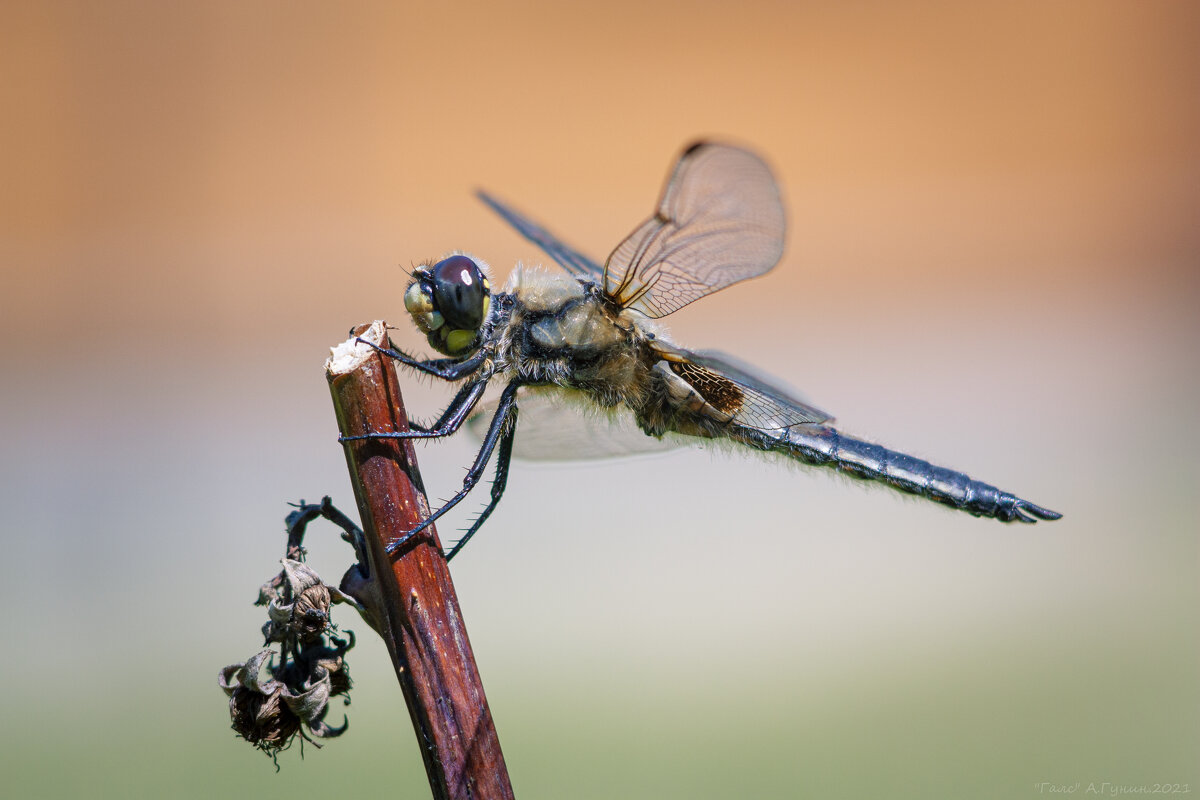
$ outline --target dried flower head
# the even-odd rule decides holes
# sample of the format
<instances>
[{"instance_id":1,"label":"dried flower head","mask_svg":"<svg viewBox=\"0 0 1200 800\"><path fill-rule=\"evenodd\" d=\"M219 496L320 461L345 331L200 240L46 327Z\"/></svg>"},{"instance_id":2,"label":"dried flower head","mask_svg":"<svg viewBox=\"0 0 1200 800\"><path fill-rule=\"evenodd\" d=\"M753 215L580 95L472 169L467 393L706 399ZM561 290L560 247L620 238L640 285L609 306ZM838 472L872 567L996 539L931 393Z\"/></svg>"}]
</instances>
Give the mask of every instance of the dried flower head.
<instances>
[{"instance_id":1,"label":"dried flower head","mask_svg":"<svg viewBox=\"0 0 1200 800\"><path fill-rule=\"evenodd\" d=\"M279 643L279 652L269 648L260 651L245 662L226 666L219 675L218 684L227 693L234 730L243 738L273 756L290 745L297 733L309 739L335 737L346 730L346 723L334 728L323 722L331 698L348 692L351 686L345 654L355 644L352 632L344 639L336 638L330 618L330 603L348 600L337 588L325 585L316 572L297 560L283 559L283 572L260 590L259 604L267 604L269 620L262 628L267 644Z\"/></svg>"},{"instance_id":2,"label":"dried flower head","mask_svg":"<svg viewBox=\"0 0 1200 800\"><path fill-rule=\"evenodd\" d=\"M260 591L259 604L266 602L270 621L264 625L263 632L266 642L282 642L288 634L297 636L302 640L312 639L326 632L330 626L330 607L332 602L345 602L350 601L340 590L324 583L316 572L303 563L289 559L284 559L282 576L265 585Z\"/></svg>"},{"instance_id":3,"label":"dried flower head","mask_svg":"<svg viewBox=\"0 0 1200 800\"><path fill-rule=\"evenodd\" d=\"M285 684L272 678L262 679L261 675L264 665L268 666L274 652L268 649L259 652L243 664L234 664L223 669L219 678L219 684L228 694L233 729L250 743L272 755L289 745L293 737L300 729L301 720L283 700Z\"/></svg>"}]
</instances>

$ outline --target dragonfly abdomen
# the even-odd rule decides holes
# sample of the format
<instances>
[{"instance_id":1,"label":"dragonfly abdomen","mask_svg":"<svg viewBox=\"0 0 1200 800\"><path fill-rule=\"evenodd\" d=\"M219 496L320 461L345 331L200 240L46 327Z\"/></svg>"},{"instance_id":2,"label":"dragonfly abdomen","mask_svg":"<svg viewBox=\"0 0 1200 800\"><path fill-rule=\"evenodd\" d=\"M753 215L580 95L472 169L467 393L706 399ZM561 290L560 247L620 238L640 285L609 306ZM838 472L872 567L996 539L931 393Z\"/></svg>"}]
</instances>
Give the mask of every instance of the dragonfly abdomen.
<instances>
[{"instance_id":1,"label":"dragonfly abdomen","mask_svg":"<svg viewBox=\"0 0 1200 800\"><path fill-rule=\"evenodd\" d=\"M807 424L794 426L777 438L770 437L765 431L745 431L758 447L781 452L809 464L832 467L852 477L880 482L900 491L920 496L977 516L991 517L1007 522L1017 521L1029 523L1060 518L1060 514L1040 507L992 485L971 478L963 473L934 465L921 459L846 435L835 429L824 425Z\"/></svg>"}]
</instances>

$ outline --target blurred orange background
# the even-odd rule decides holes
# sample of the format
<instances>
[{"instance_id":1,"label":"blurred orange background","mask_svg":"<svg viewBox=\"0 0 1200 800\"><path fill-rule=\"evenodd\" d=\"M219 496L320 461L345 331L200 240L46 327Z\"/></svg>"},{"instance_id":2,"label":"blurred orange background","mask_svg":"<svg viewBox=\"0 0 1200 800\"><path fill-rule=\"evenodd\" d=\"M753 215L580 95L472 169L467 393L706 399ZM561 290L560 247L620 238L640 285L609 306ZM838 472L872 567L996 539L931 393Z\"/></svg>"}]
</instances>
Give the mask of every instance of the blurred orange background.
<instances>
[{"instance_id":1,"label":"blurred orange background","mask_svg":"<svg viewBox=\"0 0 1200 800\"><path fill-rule=\"evenodd\" d=\"M282 553L285 501L329 495L353 507L322 372L323 357L354 323L388 318L402 346L422 350L400 303L408 267L460 247L487 260L501 281L516 262L544 259L471 197L476 186L492 189L599 259L650 210L678 148L701 135L748 143L773 163L789 203L789 248L776 271L694 305L667 320L682 345L725 348L797 385L852 432L966 472L1065 513L1058 523L1010 529L772 463L695 452L569 469L517 466L504 504L453 569L519 797L1035 797L1056 787L1200 782L1197 375L1200 178L1200 6L1190 2L648 4L8 3L0 11L0 228L4 530L3 596L12 620L0 765L16 796L272 796L294 791L425 792L421 763L383 647L365 640L350 662L358 683L348 736L301 760L287 753L281 774L231 734L216 671L255 652L261 613L248 605ZM433 496L448 497L472 456L472 443L454 439L419 451ZM333 535L312 534L313 564L334 581L351 557ZM414 381L409 411L432 417L447 392Z\"/></svg>"}]
</instances>

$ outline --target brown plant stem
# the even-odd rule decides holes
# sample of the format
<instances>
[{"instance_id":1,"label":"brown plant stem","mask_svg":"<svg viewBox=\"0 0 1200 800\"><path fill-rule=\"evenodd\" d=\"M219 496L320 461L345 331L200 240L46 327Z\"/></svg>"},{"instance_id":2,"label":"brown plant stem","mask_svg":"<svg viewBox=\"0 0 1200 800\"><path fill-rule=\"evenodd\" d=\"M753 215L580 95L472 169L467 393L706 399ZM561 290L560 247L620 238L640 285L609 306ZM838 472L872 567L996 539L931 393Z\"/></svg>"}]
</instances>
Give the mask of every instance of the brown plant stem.
<instances>
[{"instance_id":1,"label":"brown plant stem","mask_svg":"<svg viewBox=\"0 0 1200 800\"><path fill-rule=\"evenodd\" d=\"M387 644L417 734L434 798L513 798L504 760L438 536L432 524L390 558L384 548L420 523L430 513L410 440L370 439L345 443L346 456L366 540L369 588L358 587L358 599L368 606L375 627ZM326 367L339 428L343 435L409 430L393 360L351 339L336 348ZM369 341L387 347L386 326L380 322L354 332Z\"/></svg>"}]
</instances>

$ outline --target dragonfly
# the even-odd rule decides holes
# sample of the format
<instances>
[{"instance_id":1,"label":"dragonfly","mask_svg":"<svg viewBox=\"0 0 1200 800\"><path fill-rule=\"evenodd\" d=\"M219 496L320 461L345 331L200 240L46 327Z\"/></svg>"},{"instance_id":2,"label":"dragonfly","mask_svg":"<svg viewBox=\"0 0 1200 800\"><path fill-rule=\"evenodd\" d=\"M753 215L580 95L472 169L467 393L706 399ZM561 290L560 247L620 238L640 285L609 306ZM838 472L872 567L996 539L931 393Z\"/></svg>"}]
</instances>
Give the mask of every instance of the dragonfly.
<instances>
[{"instance_id":1,"label":"dragonfly","mask_svg":"<svg viewBox=\"0 0 1200 800\"><path fill-rule=\"evenodd\" d=\"M580 403L625 424L610 431L630 431L651 450L685 441L721 441L834 470L981 517L1024 523L1059 519L1062 515L954 470L840 432L830 416L734 357L715 351L689 351L669 341L656 321L732 284L768 273L782 257L787 221L778 186L769 166L753 151L726 143L701 141L684 149L673 166L653 214L628 235L601 264L578 252L539 224L487 192L477 193L484 203L564 269L561 273L517 268L503 291L493 293L484 262L461 252L416 268L404 294L404 306L439 358L425 359L360 340L412 369L460 386L448 406L430 426L344 437L342 442L368 438L430 439L452 435L471 419L483 442L459 492L388 548L392 553L464 499L485 475L489 461L496 455L494 479L486 506L445 558L454 558L491 515L506 489L522 405L555 422L562 418L547 396ZM565 426L557 431L535 420L531 430L536 452L615 455L639 448L626 434L596 435L581 449ZM481 403L488 385L503 385L498 400Z\"/></svg>"}]
</instances>

